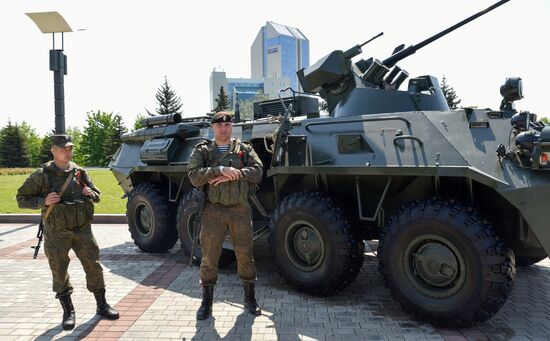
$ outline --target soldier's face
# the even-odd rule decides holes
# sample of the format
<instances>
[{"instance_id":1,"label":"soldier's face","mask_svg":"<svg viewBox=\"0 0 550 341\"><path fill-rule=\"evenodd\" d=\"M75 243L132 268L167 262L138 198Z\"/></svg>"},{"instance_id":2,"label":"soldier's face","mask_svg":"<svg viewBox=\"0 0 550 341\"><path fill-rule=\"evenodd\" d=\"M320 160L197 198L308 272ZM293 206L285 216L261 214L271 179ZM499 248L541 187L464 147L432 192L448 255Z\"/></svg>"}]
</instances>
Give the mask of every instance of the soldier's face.
<instances>
[{"instance_id":1,"label":"soldier's face","mask_svg":"<svg viewBox=\"0 0 550 341\"><path fill-rule=\"evenodd\" d=\"M66 163L67 163L72 160L73 154L73 146L69 146L65 147L62 148L55 145L51 147L51 151L53 155L55 161Z\"/></svg>"},{"instance_id":2,"label":"soldier's face","mask_svg":"<svg viewBox=\"0 0 550 341\"><path fill-rule=\"evenodd\" d=\"M219 123L214 123L213 122L212 127L216 141L225 141L223 142L230 140L232 131L233 123L231 122L217 122Z\"/></svg>"}]
</instances>

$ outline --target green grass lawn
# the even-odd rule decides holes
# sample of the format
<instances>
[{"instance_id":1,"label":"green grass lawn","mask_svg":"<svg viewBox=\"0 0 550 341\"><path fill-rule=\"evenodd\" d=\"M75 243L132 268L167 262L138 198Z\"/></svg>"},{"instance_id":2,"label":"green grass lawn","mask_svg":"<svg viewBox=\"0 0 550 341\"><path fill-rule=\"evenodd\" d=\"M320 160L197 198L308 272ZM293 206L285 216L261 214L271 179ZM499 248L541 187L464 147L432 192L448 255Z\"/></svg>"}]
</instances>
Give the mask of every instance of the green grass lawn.
<instances>
[{"instance_id":1,"label":"green grass lawn","mask_svg":"<svg viewBox=\"0 0 550 341\"><path fill-rule=\"evenodd\" d=\"M89 173L94 183L101 191L101 201L95 207L95 212L105 214L123 214L126 210L126 199L121 199L123 192L113 174L108 169L90 170ZM20 209L17 205L15 198L18 189L23 183L29 174L24 174L10 175L0 172L0 214L4 213L39 213L39 210Z\"/></svg>"}]
</instances>

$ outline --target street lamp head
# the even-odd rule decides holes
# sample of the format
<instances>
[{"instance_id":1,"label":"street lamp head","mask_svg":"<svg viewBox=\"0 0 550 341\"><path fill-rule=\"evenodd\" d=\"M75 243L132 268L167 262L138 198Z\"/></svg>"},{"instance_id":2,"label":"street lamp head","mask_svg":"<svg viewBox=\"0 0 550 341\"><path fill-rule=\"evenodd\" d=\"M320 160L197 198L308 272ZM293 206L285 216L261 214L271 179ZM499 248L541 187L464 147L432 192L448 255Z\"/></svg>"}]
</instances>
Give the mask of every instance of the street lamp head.
<instances>
[{"instance_id":1,"label":"street lamp head","mask_svg":"<svg viewBox=\"0 0 550 341\"><path fill-rule=\"evenodd\" d=\"M64 18L57 12L35 12L33 13L25 13L38 27L42 33L55 33L72 32L72 30Z\"/></svg>"}]
</instances>

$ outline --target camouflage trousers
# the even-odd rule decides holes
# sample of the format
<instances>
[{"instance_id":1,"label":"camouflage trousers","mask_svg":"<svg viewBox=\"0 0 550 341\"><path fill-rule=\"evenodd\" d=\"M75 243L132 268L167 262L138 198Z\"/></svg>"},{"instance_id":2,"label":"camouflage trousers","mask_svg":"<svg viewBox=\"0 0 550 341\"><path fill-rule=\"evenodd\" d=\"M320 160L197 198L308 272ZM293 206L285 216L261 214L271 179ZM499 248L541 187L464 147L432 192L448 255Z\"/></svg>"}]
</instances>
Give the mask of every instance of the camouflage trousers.
<instances>
[{"instance_id":1,"label":"camouflage trousers","mask_svg":"<svg viewBox=\"0 0 550 341\"><path fill-rule=\"evenodd\" d=\"M255 262L253 258L253 244L251 214L251 210L249 204L241 204L229 207L217 206L208 202L204 205L202 220L202 227L200 235L200 243L202 251L202 258L200 268L200 278L203 285L215 285L217 281L218 266L218 262L221 252L223 243L226 237L226 231L229 230L237 261L238 274L243 282L254 282L256 277L256 271Z\"/></svg>"},{"instance_id":2,"label":"camouflage trousers","mask_svg":"<svg viewBox=\"0 0 550 341\"><path fill-rule=\"evenodd\" d=\"M70 228L57 228L54 226L46 226L44 230L44 249L53 277L53 291L57 293L56 298L62 295L71 294L73 289L69 279L68 268L70 260L68 253L72 249L80 261L86 274L87 289L92 292L100 290L105 288L102 265L99 262L99 249L92 232L90 223L82 226Z\"/></svg>"}]
</instances>

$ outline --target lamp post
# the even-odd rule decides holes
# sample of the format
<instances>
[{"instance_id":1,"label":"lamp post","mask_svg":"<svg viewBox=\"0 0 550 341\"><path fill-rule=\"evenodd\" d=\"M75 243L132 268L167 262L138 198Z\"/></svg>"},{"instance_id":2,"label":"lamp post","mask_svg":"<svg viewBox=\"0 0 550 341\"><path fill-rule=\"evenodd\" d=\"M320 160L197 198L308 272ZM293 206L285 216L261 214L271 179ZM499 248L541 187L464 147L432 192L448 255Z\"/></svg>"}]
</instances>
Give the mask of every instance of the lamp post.
<instances>
[{"instance_id":1,"label":"lamp post","mask_svg":"<svg viewBox=\"0 0 550 341\"><path fill-rule=\"evenodd\" d=\"M36 13L25 13L38 27L42 33L52 33L53 48L49 51L50 70L54 72L54 88L55 110L55 134L65 134L65 118L64 95L64 77L67 73L67 56L63 54L64 46L64 38L63 34L66 32L72 32L72 30L63 17L57 12L34 12ZM55 49L55 33L61 33L61 49Z\"/></svg>"}]
</instances>

